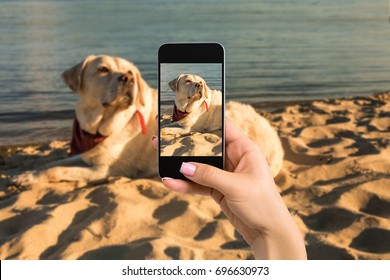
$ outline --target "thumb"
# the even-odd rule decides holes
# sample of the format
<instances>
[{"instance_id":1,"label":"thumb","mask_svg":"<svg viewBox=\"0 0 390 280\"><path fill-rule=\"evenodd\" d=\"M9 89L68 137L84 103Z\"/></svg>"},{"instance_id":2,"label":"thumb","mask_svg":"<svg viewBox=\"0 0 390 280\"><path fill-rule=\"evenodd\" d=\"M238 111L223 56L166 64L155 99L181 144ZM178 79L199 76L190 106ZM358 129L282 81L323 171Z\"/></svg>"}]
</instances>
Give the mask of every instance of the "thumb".
<instances>
[{"instance_id":1,"label":"thumb","mask_svg":"<svg viewBox=\"0 0 390 280\"><path fill-rule=\"evenodd\" d=\"M238 174L234 174L220 169L210 165L193 162L183 162L180 171L182 174L190 180L201 185L216 189L217 190L226 195L230 194L236 184Z\"/></svg>"}]
</instances>

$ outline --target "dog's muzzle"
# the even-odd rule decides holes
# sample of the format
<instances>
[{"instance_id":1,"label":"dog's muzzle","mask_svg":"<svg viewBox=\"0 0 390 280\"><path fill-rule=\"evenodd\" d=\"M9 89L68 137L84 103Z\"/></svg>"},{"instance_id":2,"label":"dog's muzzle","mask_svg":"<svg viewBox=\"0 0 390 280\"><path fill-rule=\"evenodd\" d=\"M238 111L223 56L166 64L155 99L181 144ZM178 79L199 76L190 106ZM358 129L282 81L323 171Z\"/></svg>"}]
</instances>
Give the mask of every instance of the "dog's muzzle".
<instances>
[{"instance_id":1,"label":"dog's muzzle","mask_svg":"<svg viewBox=\"0 0 390 280\"><path fill-rule=\"evenodd\" d=\"M132 103L133 102L134 82L134 77L132 73L125 73L118 77L118 81L120 82L121 88L126 93L124 94L118 94L121 96L119 101L121 106L125 108L129 107Z\"/></svg>"},{"instance_id":2,"label":"dog's muzzle","mask_svg":"<svg viewBox=\"0 0 390 280\"><path fill-rule=\"evenodd\" d=\"M199 100L202 98L203 94L203 84L201 83L196 83L195 85L194 92L192 96L188 97L188 99L192 99Z\"/></svg>"}]
</instances>

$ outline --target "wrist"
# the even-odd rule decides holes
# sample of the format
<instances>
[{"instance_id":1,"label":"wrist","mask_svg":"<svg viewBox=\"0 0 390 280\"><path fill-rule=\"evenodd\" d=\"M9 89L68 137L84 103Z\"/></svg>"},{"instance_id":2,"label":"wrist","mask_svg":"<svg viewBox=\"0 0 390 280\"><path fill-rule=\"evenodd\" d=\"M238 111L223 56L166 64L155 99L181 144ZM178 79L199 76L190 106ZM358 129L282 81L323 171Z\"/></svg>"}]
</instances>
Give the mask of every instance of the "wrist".
<instances>
[{"instance_id":1,"label":"wrist","mask_svg":"<svg viewBox=\"0 0 390 280\"><path fill-rule=\"evenodd\" d=\"M286 224L282 227L271 229L258 235L251 244L252 250L254 251L255 259L307 259L306 251L302 235L295 223L291 219L290 223Z\"/></svg>"}]
</instances>

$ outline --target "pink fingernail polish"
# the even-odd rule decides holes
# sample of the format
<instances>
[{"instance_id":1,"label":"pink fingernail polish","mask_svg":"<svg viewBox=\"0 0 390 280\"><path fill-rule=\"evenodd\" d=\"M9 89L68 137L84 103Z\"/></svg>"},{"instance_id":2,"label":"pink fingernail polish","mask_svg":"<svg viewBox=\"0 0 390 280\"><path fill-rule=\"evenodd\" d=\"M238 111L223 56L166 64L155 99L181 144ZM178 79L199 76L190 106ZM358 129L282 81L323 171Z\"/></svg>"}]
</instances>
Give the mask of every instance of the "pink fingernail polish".
<instances>
[{"instance_id":1,"label":"pink fingernail polish","mask_svg":"<svg viewBox=\"0 0 390 280\"><path fill-rule=\"evenodd\" d=\"M164 182L166 180L170 180L173 178L168 177L165 177L161 178L161 181Z\"/></svg>"},{"instance_id":2,"label":"pink fingernail polish","mask_svg":"<svg viewBox=\"0 0 390 280\"><path fill-rule=\"evenodd\" d=\"M189 176L193 176L195 172L196 168L196 166L192 164L184 162L183 162L180 169L180 172L185 175Z\"/></svg>"}]
</instances>

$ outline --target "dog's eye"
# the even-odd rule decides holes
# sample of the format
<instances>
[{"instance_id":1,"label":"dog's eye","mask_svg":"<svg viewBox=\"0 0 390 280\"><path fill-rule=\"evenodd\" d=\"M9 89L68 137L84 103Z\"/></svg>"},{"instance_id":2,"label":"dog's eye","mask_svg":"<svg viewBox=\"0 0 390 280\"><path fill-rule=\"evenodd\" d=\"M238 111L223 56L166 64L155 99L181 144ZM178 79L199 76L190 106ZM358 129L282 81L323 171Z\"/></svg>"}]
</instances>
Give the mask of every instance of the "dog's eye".
<instances>
[{"instance_id":1,"label":"dog's eye","mask_svg":"<svg viewBox=\"0 0 390 280\"><path fill-rule=\"evenodd\" d=\"M186 84L190 84L192 82L190 80L186 80L185 83Z\"/></svg>"},{"instance_id":2,"label":"dog's eye","mask_svg":"<svg viewBox=\"0 0 390 280\"><path fill-rule=\"evenodd\" d=\"M104 67L99 67L98 70L99 73L108 73L109 71L109 69L108 68L103 66Z\"/></svg>"}]
</instances>

